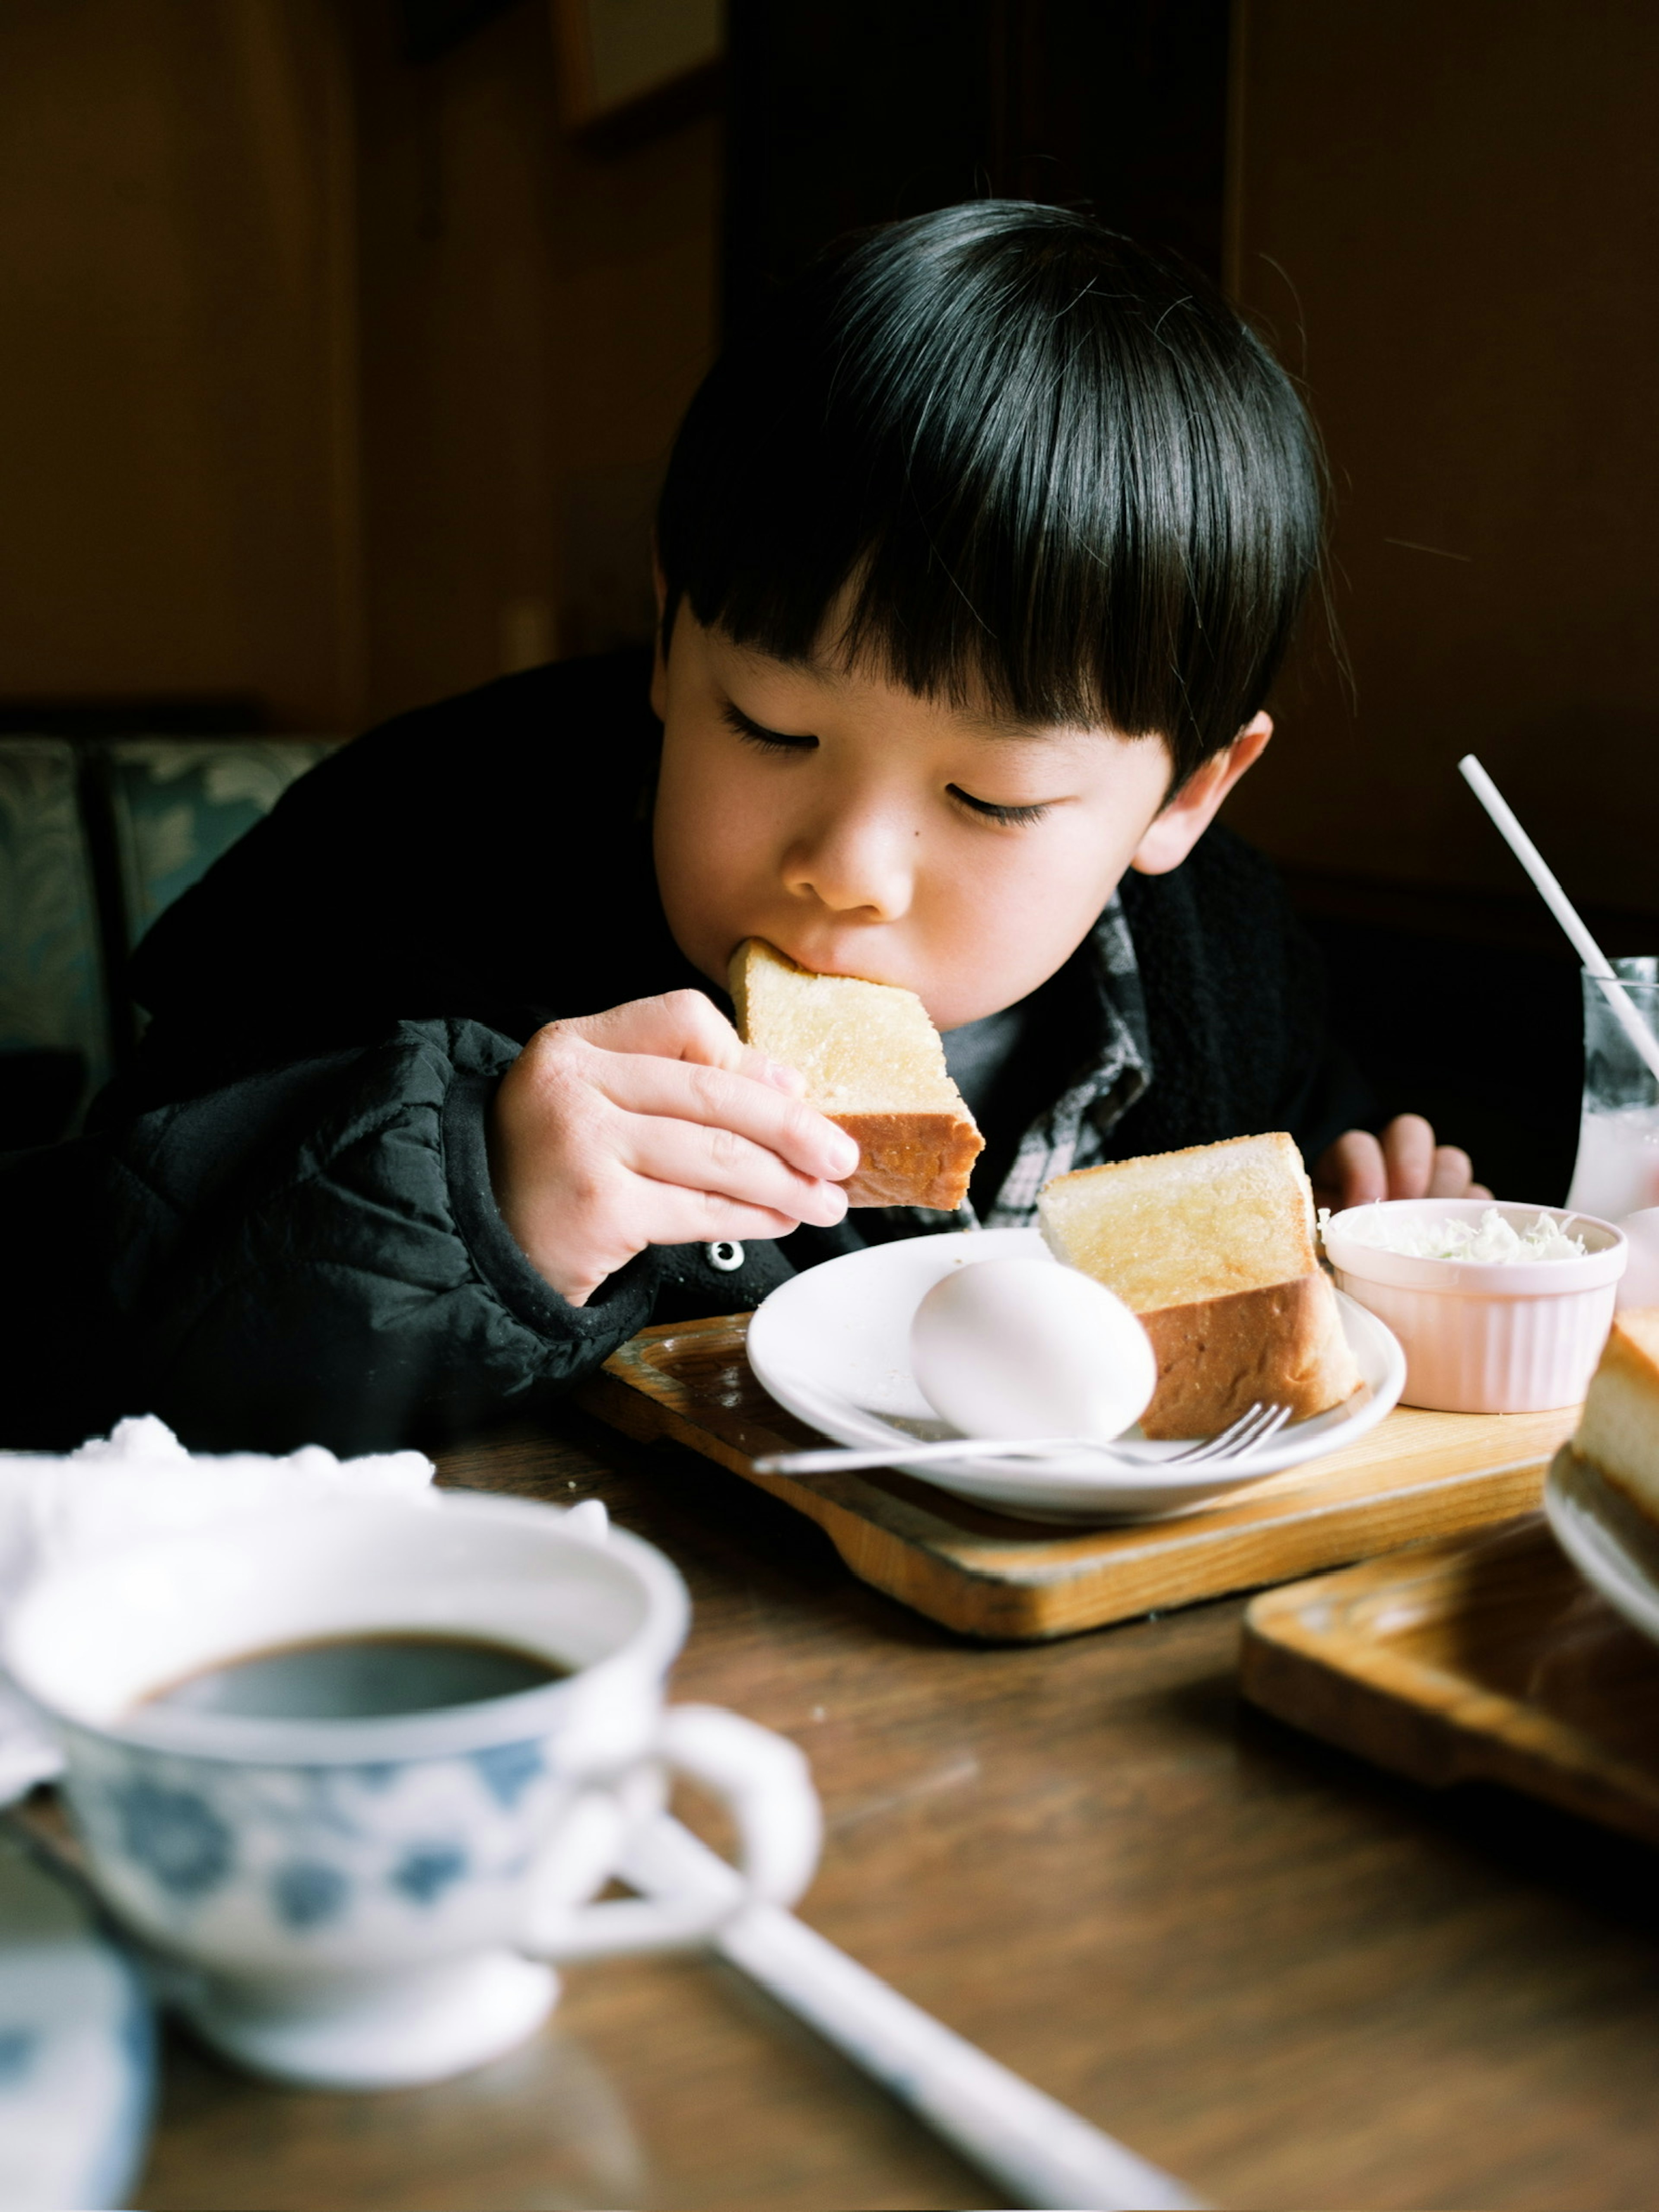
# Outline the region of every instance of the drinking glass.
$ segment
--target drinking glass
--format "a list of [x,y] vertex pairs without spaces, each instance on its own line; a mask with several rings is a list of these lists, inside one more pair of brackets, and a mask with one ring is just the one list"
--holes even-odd
[[[1586,969],[1582,974],[1585,1065],[1578,1152],[1567,1202],[1571,1208],[1616,1222],[1638,1209],[1659,1206],[1659,1083],[1629,1041],[1601,980]],[[1659,1036],[1659,956],[1636,956],[1611,962],[1627,1001],[1652,1035]]]

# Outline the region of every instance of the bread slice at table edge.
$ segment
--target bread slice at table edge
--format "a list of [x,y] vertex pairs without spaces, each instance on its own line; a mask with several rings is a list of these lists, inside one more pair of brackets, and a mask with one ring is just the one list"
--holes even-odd
[[1649,1520],[1659,1523],[1659,1309],[1628,1309],[1615,1314],[1600,1361],[1590,1382],[1571,1447],[1577,1456],[1588,1462]]

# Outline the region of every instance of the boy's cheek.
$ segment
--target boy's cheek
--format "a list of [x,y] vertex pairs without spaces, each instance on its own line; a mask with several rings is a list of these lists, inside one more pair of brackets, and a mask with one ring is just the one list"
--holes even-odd
[[658,886],[669,926],[681,951],[704,973],[723,985],[730,954],[745,936],[763,933],[775,910],[781,872],[775,828],[748,804],[741,781],[724,791],[677,779],[659,790],[654,839]]
[[744,896],[744,878],[728,855],[712,845],[691,846],[659,856],[659,889],[666,921],[678,949],[701,973],[724,989],[731,954],[746,936],[766,933],[767,916],[761,902]]

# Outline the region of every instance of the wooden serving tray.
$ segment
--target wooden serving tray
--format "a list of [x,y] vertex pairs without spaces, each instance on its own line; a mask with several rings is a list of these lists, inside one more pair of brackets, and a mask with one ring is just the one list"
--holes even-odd
[[763,1487],[823,1526],[854,1574],[935,1620],[974,1637],[1036,1641],[1313,1571],[1410,1543],[1510,1517],[1537,1504],[1548,1459],[1575,1425],[1577,1408],[1522,1415],[1473,1417],[1398,1408],[1370,1436],[1324,1460],[1271,1477],[1235,1498],[1158,1522],[1078,1530],[1024,1521],[975,1505],[917,1480],[890,1470],[796,1478],[757,1475],[754,1458],[822,1439],[775,1404],[751,1374],[744,1353],[746,1315],[646,1328],[621,1348],[578,1394],[579,1403],[636,1440],[674,1439]]
[[1241,1674],[1245,1695],[1275,1716],[1419,1782],[1437,1788],[1473,1779],[1502,1783],[1653,1843],[1659,1843],[1659,1648],[1623,1623],[1558,1548],[1540,1514],[1479,1534],[1437,1542],[1258,1596],[1246,1612]]

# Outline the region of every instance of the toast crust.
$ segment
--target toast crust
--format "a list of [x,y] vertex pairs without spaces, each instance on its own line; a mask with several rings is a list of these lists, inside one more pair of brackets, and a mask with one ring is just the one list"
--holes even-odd
[[974,1164],[984,1141],[974,1122],[943,1114],[894,1113],[890,1114],[832,1114],[828,1117],[859,1143],[860,1163],[846,1183],[849,1207],[908,1205],[954,1212],[964,1198]]
[[1290,1406],[1292,1420],[1307,1419],[1343,1401],[1360,1386],[1361,1378],[1346,1342],[1332,1284],[1316,1269],[1288,1281],[1139,1314],[1158,1360],[1158,1382],[1140,1426],[1150,1439],[1170,1440],[1213,1435],[1258,1403]]

